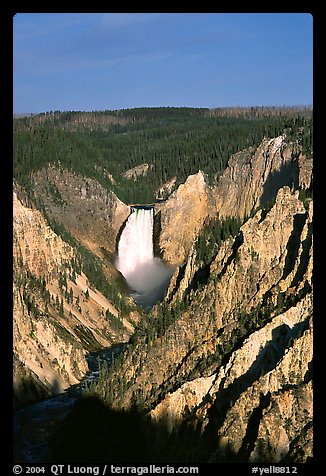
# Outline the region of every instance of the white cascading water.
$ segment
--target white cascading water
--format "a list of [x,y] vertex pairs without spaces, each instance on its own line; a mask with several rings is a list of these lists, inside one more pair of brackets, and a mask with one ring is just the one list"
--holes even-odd
[[132,212],[129,217],[120,238],[118,246],[118,258],[116,264],[117,268],[125,278],[128,284],[136,293],[133,294],[136,301],[145,307],[150,307],[163,296],[173,271],[170,267],[168,267],[158,258],[154,257],[153,242],[153,232],[154,208],[132,208]]
[[131,279],[137,270],[152,261],[154,257],[153,248],[153,208],[149,209],[134,209],[128,219],[124,229],[121,235],[118,247],[118,260],[117,267],[127,280]]

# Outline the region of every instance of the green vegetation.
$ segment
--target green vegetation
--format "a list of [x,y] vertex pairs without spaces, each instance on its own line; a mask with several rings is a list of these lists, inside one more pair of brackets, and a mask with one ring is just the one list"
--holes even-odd
[[[125,316],[132,310],[131,306],[127,305],[120,291],[119,283],[115,281],[109,282],[107,279],[103,270],[103,261],[97,256],[81,245],[77,245],[77,256],[72,262],[73,272],[80,274],[81,271],[86,275],[90,284],[90,287],[98,290],[115,306],[121,316]],[[88,295],[84,296],[88,299],[89,293],[87,289]]]
[[[28,314],[37,319],[46,312],[48,304],[50,303],[50,292],[46,288],[46,281],[45,277],[37,277],[28,269],[24,269],[22,266],[14,272],[14,281],[17,287],[18,294],[26,306]],[[41,307],[42,309],[40,309],[40,302],[45,303]],[[43,311],[43,307],[45,307],[45,311]]]
[[[289,140],[296,138],[301,144],[306,155],[312,155],[312,113],[311,109],[289,108],[243,108],[210,110],[202,108],[141,108],[127,110],[86,113],[74,112],[55,112],[14,119],[14,176],[17,182],[24,187],[27,193],[32,193],[32,173],[51,163],[56,164],[82,175],[96,179],[106,188],[112,190],[126,203],[149,203],[155,201],[155,191],[163,184],[176,176],[178,184],[184,182],[188,176],[202,170],[212,182],[223,172],[231,155],[250,146],[256,147],[264,137],[274,138],[286,131]],[[150,164],[148,173],[135,179],[128,179],[123,175],[127,170],[144,163]],[[59,191],[50,185],[49,192],[57,203],[63,203]],[[108,173],[114,177],[113,183]]]
[[92,352],[97,350],[101,348],[101,346],[98,342],[90,329],[85,327],[82,325],[75,325],[74,327],[74,331],[81,341],[83,345],[83,346],[87,351]]
[[313,197],[313,189],[312,187],[308,189],[299,189],[299,199],[304,203],[305,207],[310,199],[311,200]]
[[164,301],[156,308],[155,313],[149,314],[142,322],[139,326],[138,332],[142,335],[146,335],[147,341],[149,343],[160,337],[164,335],[169,327],[175,322],[176,322],[183,312],[187,309],[189,305],[189,299],[185,299],[182,301],[176,301],[173,306],[169,305]]
[[39,200],[37,204],[42,211],[46,220],[53,231],[76,250],[76,255],[71,259],[70,263],[65,263],[63,272],[59,272],[58,282],[61,293],[65,293],[65,299],[69,304],[71,296],[71,291],[68,292],[67,285],[67,281],[66,268],[70,273],[70,278],[76,285],[76,275],[83,272],[87,277],[91,288],[99,290],[116,308],[124,317],[132,310],[131,306],[127,305],[124,298],[121,293],[121,287],[118,281],[109,282],[107,279],[103,270],[103,260],[101,259],[79,243],[63,226],[63,225],[55,220],[50,218],[43,204]]
[[236,217],[231,217],[221,220],[217,218],[211,218],[205,222],[203,228],[198,236],[195,244],[196,254],[196,260],[203,265],[206,265],[210,263],[217,252],[222,242],[231,236],[235,237],[237,235],[242,224],[240,218]]
[[[52,164],[97,180],[107,189],[112,190],[126,203],[147,203],[155,201],[155,191],[176,175],[178,184],[185,181],[188,176],[201,170],[206,173],[210,182],[214,183],[224,170],[231,155],[246,148],[258,146],[264,137],[272,138],[285,133],[288,140],[299,141],[307,157],[312,155],[312,113],[311,109],[287,108],[242,108],[216,110],[185,108],[142,108],[129,110],[87,113],[75,112],[57,112],[14,119],[14,176],[17,183],[24,187],[28,196],[33,199],[33,172]],[[207,323],[213,325],[216,319],[209,295],[205,295],[200,299],[200,286],[210,279],[219,279],[225,271],[228,262],[217,277],[210,277],[208,268],[223,241],[232,236],[238,238],[241,220],[233,218],[222,220],[212,218],[204,224],[195,244],[196,262],[198,269],[184,299],[173,304],[163,303],[143,318],[129,344],[129,353],[141,342],[149,348],[171,328],[186,311],[191,317],[203,312],[207,317]],[[49,218],[42,203],[37,203],[54,231],[75,248],[76,254],[64,273],[58,275],[59,287],[67,302],[73,299],[73,292],[66,287],[68,277],[76,283],[76,275],[84,272],[89,281],[89,288],[101,291],[118,310],[120,319],[116,318],[108,311],[105,316],[115,329],[120,330],[122,316],[130,310],[120,292],[119,282],[109,283],[103,269],[103,261],[84,247],[57,222]],[[192,378],[203,374],[206,368],[220,365],[244,338],[268,321],[274,309],[268,300],[248,314],[241,312],[236,316],[237,328],[225,336],[211,354],[203,356],[192,370]],[[123,374],[114,376],[114,372],[121,364],[121,359],[115,359],[109,378],[117,379],[112,387],[121,399],[131,382]],[[145,163],[149,164],[148,173],[129,180],[124,175],[127,170]],[[88,347],[94,349],[98,344],[93,336],[81,328],[76,328],[76,332]],[[49,183],[47,192],[57,204],[64,205],[64,201],[58,189]],[[280,295],[277,304],[279,310],[286,309],[293,301],[292,297]],[[135,397],[135,405],[141,408],[147,396],[141,393]],[[234,242],[230,259],[236,259],[241,240]],[[25,297],[30,312],[36,312],[29,294]],[[275,201],[271,200],[264,203],[263,218]],[[310,191],[300,191],[300,198],[305,202],[310,198]],[[63,300],[57,297],[56,307],[63,316]],[[161,390],[162,394],[173,388],[173,378],[167,387]],[[188,353],[196,352],[196,342]],[[45,287],[42,281],[36,286]],[[254,249],[252,257],[256,257]]]
[[[150,313],[142,312],[142,318],[128,344],[128,349],[117,358],[112,358],[112,367],[99,363],[100,377],[85,390],[89,398],[80,400],[68,416],[65,432],[58,433],[57,438],[66,453],[57,455],[61,462],[72,455],[85,456],[90,446],[95,461],[102,455],[104,459],[120,450],[124,459],[126,441],[131,449],[147,438],[145,456],[166,454],[171,458],[171,449],[188,448],[189,439],[193,438],[191,451],[196,454],[200,434],[191,435],[191,426],[186,426],[187,422],[171,435],[166,435],[163,427],[146,427],[144,433],[135,433],[146,421],[143,416],[184,382],[216,373],[221,365],[226,365],[232,355],[252,333],[260,329],[276,315],[292,307],[312,289],[307,281],[299,292],[295,285],[303,277],[306,261],[302,258],[289,292],[279,292],[275,301],[275,295],[268,290],[259,304],[250,309],[240,302],[228,316],[218,314],[214,289],[232,262],[238,259],[243,237],[240,227],[244,221],[237,218],[208,218],[194,242],[195,269],[182,300],[159,303]],[[246,147],[258,145],[264,136],[274,137],[286,131],[287,137],[300,142],[306,155],[312,154],[312,119],[310,110],[253,108],[221,110],[178,108],[144,109],[87,113],[53,113],[15,120],[15,179],[32,192],[32,173],[50,162],[96,179],[126,202],[153,202],[155,190],[175,175],[179,183],[201,168],[213,183],[224,169],[231,154]],[[109,283],[104,272],[105,261],[86,249],[58,223],[47,218],[52,228],[77,251],[75,257],[58,271],[57,277],[61,295],[51,298],[60,315],[64,316],[64,301],[73,303],[74,295],[68,279],[76,283],[77,275],[85,273],[89,281],[83,298],[88,300],[91,289],[100,290],[120,312],[117,318],[107,308],[105,316],[112,331],[123,332],[122,317],[132,309],[126,305],[118,282]],[[225,413],[244,389],[275,367],[277,360],[292,344],[291,332],[286,329],[285,333],[274,334],[278,340],[280,352],[268,342],[260,350],[254,366],[218,395],[218,410],[212,405],[209,413],[215,435]],[[39,311],[33,299],[33,288],[50,303],[45,279],[26,274],[17,275],[18,287],[29,313],[37,315]],[[101,347],[90,330],[76,324],[74,331],[89,352]],[[235,238],[222,266],[211,273],[210,266],[223,242],[231,236]],[[143,163],[148,163],[150,167],[147,175],[128,180],[123,175],[127,170]],[[65,205],[57,188],[49,185],[48,192],[56,204]],[[264,218],[274,204],[275,198],[264,201],[260,221]],[[300,190],[300,198],[307,207],[313,192],[309,190]],[[131,408],[129,413],[112,409],[123,405],[125,397],[130,398]],[[60,335],[68,339],[67,330],[58,323],[53,322]],[[308,254],[310,243],[308,234],[301,255]],[[253,246],[250,251],[252,261],[261,258]],[[258,409],[262,410],[267,404],[262,396]],[[131,461],[141,453],[137,446],[137,452],[130,455]],[[189,422],[198,410],[197,406],[189,416]],[[158,218],[155,233],[161,233]],[[123,438],[115,442],[123,427]],[[284,427],[289,430],[289,422],[286,418]],[[288,253],[289,269],[293,259]],[[204,439],[198,455],[207,443]],[[183,276],[181,268],[177,285]],[[195,457],[189,453],[185,460]],[[303,325],[297,332],[306,330]]]
[[74,338],[66,328],[54,319],[53,320],[52,318],[51,323],[55,328],[58,334],[63,341],[73,344],[75,344],[75,342]]
[[51,182],[49,182],[47,188],[48,191],[52,198],[54,203],[62,206],[63,204],[64,206],[65,202],[62,197],[61,194],[55,184]]

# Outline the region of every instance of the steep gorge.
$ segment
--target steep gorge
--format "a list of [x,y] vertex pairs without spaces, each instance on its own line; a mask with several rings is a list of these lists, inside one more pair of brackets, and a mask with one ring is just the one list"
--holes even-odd
[[[163,254],[170,257],[169,244],[185,249],[170,256],[185,257],[184,265],[176,269],[166,299],[154,308],[133,337],[115,368],[93,386],[91,393],[116,412],[138,411],[156,434],[139,461],[146,462],[154,455],[159,461],[174,462],[267,461],[272,462],[309,461],[312,457],[312,268],[312,237],[313,203],[311,198],[301,198],[300,191],[310,187],[312,170],[311,163],[304,167],[307,173],[299,188],[294,178],[300,176],[297,160],[292,154],[287,156],[292,166],[290,181],[287,168],[279,166],[278,186],[273,185],[272,203],[264,208],[259,204],[270,176],[261,170],[263,177],[253,194],[253,185],[247,179],[247,168],[239,166],[236,174],[234,157],[217,186],[216,201],[221,200],[227,188],[234,199],[234,211],[240,195],[232,192],[242,179],[242,218],[251,213],[235,236],[231,236],[222,242],[206,269],[205,279],[197,280],[202,264],[198,259],[194,236],[213,211],[212,190],[205,184],[203,175],[199,173],[176,191],[167,202],[159,207],[163,217],[174,202],[176,213],[182,213],[183,194],[186,189],[188,200],[184,216],[170,223],[171,240],[162,241]],[[269,141],[261,151],[251,155],[252,170],[273,142]],[[202,216],[197,214],[196,199],[203,204]],[[162,237],[169,232],[162,219]],[[280,158],[280,149],[275,147],[273,152]],[[196,211],[191,215],[191,203]]]
[[13,224],[14,236],[13,248],[14,266],[14,326],[13,330],[14,370],[14,391],[15,401],[18,406],[43,396],[60,392],[69,386],[78,383],[87,371],[86,352],[109,346],[114,342],[127,342],[139,318],[139,313],[131,308],[125,317],[121,310],[90,283],[79,262],[77,250],[52,231],[40,211],[21,202],[17,195],[24,196],[19,188],[14,186]]
[[[78,255],[75,248],[51,230],[40,210],[18,198],[22,191],[16,190],[14,196],[14,334],[15,384],[18,404],[58,392],[79,381],[87,370],[84,353],[119,342],[129,342],[129,346],[108,373],[92,386],[90,393],[115,413],[136,411],[155,433],[145,453],[138,455],[142,462],[155,458],[164,462],[270,461],[309,461],[312,456],[312,239],[313,203],[311,198],[302,197],[302,191],[312,191],[312,160],[305,157],[297,144],[281,136],[263,141],[256,150],[250,149],[234,154],[215,185],[209,185],[203,172],[192,175],[163,202],[155,205],[157,229],[157,249],[164,260],[176,268],[165,299],[143,318],[127,296],[121,277],[114,267],[113,259],[120,230],[131,210],[111,192],[107,192],[96,182],[51,165],[35,174],[35,197],[48,219],[60,223],[71,236],[100,259],[108,282],[122,281],[118,292],[128,311],[119,308],[91,284],[82,269],[73,269]],[[205,263],[200,259],[197,240],[211,219],[220,220],[230,217],[240,218],[241,226],[237,232],[223,240]],[[108,455],[115,427],[89,441],[87,431],[72,438],[73,425],[67,426],[64,446],[56,450],[59,461],[80,445],[89,443],[90,451],[98,446]],[[93,408],[82,402],[68,417],[71,422]],[[107,445],[99,440],[105,436]]]
[[[240,228],[241,243],[234,254],[235,237],[224,242],[210,268],[210,273],[206,283],[190,293],[189,298],[185,301],[183,291],[173,305],[155,306],[144,330],[134,338],[115,371],[108,372],[107,379],[94,385],[93,393],[117,411],[130,411],[133,407],[157,423],[157,428],[167,428],[169,436],[159,430],[152,450],[162,461],[189,462],[216,462],[226,460],[232,455],[239,461],[306,461],[311,458],[312,392],[311,372],[312,358],[312,248],[305,249],[312,218],[312,202],[307,203],[307,210],[298,197],[298,192],[292,193],[287,186],[279,190],[275,204],[263,219],[260,210]],[[288,260],[289,249],[288,244],[296,230],[294,219],[301,215],[305,222],[300,230],[298,251],[285,277],[284,268]],[[295,278],[301,265],[300,282]],[[300,448],[301,454],[295,454],[295,448]],[[169,452],[171,447],[175,447],[173,455]],[[187,440],[187,434],[196,436]]]

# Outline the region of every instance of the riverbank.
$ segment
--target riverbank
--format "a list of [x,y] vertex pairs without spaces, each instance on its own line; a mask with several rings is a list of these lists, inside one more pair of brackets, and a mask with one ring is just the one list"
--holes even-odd
[[49,445],[49,440],[57,425],[67,416],[74,406],[82,397],[88,385],[96,379],[99,375],[101,366],[105,361],[107,366],[112,365],[112,357],[115,358],[123,351],[127,344],[116,344],[108,348],[95,352],[89,354],[87,358],[89,370],[84,379],[78,384],[71,387],[63,393],[57,395],[26,406],[21,409],[14,415],[13,428],[13,443],[14,463],[30,463],[35,464],[52,462],[52,458]]

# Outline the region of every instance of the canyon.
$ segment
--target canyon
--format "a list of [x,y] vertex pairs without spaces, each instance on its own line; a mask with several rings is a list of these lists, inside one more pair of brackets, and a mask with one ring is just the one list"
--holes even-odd
[[[14,187],[13,216],[14,298],[13,302],[14,312],[13,342],[14,360],[14,393],[16,406],[39,398],[60,392],[72,385],[78,383],[87,372],[86,353],[110,346],[113,342],[127,342],[139,319],[139,313],[134,309],[125,317],[101,292],[91,285],[83,271],[75,272],[74,268],[77,257],[77,251],[53,231],[46,221],[41,211],[26,205],[18,197],[22,192]],[[91,241],[90,248],[94,246]]]
[[[168,184],[161,187],[169,196],[153,205],[153,253],[174,270],[164,297],[147,312],[135,304],[125,280],[116,267],[118,244],[133,210],[95,180],[50,163],[33,174],[34,200],[30,201],[21,187],[14,183],[14,391],[16,407],[59,393],[82,380],[87,372],[86,354],[119,343],[128,343],[117,362],[92,385],[88,394],[114,412],[137,412],[141,422],[150,422],[151,441],[139,458],[157,458],[163,462],[307,462],[312,459],[313,261],[313,238],[312,159],[305,156],[298,142],[288,139],[285,134],[265,140],[256,148],[250,147],[231,156],[225,169],[212,184],[201,170],[174,189]],[[67,457],[84,439],[99,458],[111,449],[101,443],[102,453],[96,453],[97,437],[90,443],[86,428],[72,439],[73,423],[93,408],[84,401],[67,416],[70,426],[63,424],[65,446],[56,450],[58,459]],[[112,285],[112,299],[92,281],[89,267],[84,263],[91,252],[105,280]],[[240,226],[215,246],[211,224],[238,219]],[[208,233],[204,241],[207,258],[201,259],[198,239]],[[145,174],[148,168],[130,169],[130,178]],[[109,446],[113,429],[104,434]]]

